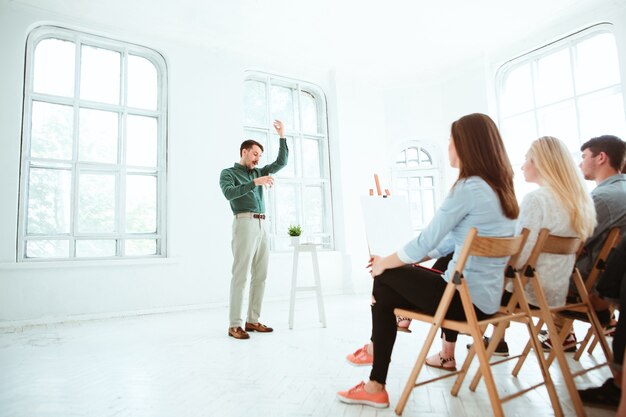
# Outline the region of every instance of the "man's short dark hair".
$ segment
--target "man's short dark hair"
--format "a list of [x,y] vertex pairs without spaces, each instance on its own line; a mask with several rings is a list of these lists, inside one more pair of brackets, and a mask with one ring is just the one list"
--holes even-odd
[[250,139],[243,141],[240,147],[240,155],[241,157],[244,149],[249,150],[255,145],[259,147],[261,151],[265,151],[262,145],[256,141],[251,139]]
[[589,149],[593,156],[597,156],[599,152],[603,152],[608,156],[611,167],[621,172],[624,164],[624,158],[626,151],[626,142],[622,141],[619,137],[612,135],[604,135],[592,138],[583,144],[580,149],[582,151]]

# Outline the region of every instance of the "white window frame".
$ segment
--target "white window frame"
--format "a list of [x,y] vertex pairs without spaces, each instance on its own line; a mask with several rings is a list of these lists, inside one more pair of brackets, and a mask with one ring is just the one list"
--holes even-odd
[[[285,136],[293,138],[294,144],[289,150],[289,160],[294,162],[295,177],[282,177],[274,186],[275,192],[265,193],[266,210],[270,220],[270,246],[272,251],[279,251],[277,243],[278,238],[283,241],[281,245],[284,249],[288,236],[286,230],[278,230],[276,208],[276,193],[283,187],[294,187],[296,191],[295,210],[298,224],[302,226],[307,241],[321,244],[324,249],[333,250],[334,244],[331,180],[328,135],[326,97],[322,89],[314,84],[303,81],[255,70],[248,70],[245,75],[244,82],[251,80],[262,82],[266,85],[266,113],[268,117],[265,125],[252,125],[244,122],[244,131],[254,131],[265,134],[268,139],[264,153],[264,159],[277,154],[279,142],[271,139],[275,136],[275,130],[270,119],[272,114],[270,87],[276,85],[289,88],[296,91],[295,95],[297,102],[295,108],[300,109],[300,93],[304,92],[309,94],[316,100],[318,128],[318,133],[304,132],[302,128],[302,120],[298,121],[299,129],[285,128]],[[306,230],[305,221],[304,195],[307,187],[322,187],[323,209],[323,233],[312,233]],[[317,140],[319,143],[320,177],[302,177],[303,158],[302,145],[304,138]],[[298,117],[301,113],[295,110],[294,117]],[[265,164],[273,161],[266,159]]]
[[[146,47],[65,28],[50,26],[39,26],[29,33],[26,46],[26,64],[24,88],[24,104],[22,128],[22,152],[20,178],[20,192],[18,216],[18,235],[16,261],[21,262],[103,260],[130,258],[148,258],[163,257],[167,256],[166,226],[167,86],[166,62],[161,54]],[[27,218],[29,187],[28,179],[31,167],[53,168],[58,165],[71,172],[71,199],[70,232],[57,234],[27,234]],[[32,109],[33,101],[55,104],[65,104],[73,107],[73,146],[72,159],[62,161],[30,157]],[[77,232],[78,212],[78,172],[92,171],[100,174],[107,173],[114,175],[116,184],[115,209],[115,233],[81,233]],[[56,39],[73,42],[76,48],[75,61],[74,96],[66,97],[40,93],[33,91],[34,68],[34,55],[38,43],[47,39]],[[107,104],[80,99],[80,56],[82,44],[119,52],[121,56],[120,89],[121,104]],[[78,113],[81,108],[117,112],[119,117],[118,144],[118,161],[114,164],[80,162],[77,155]],[[125,233],[125,202],[127,174],[152,176],[156,178],[156,233]],[[157,119],[157,164],[155,168],[132,167],[126,164],[124,153],[126,121],[127,115],[153,117]],[[126,105],[127,79],[126,75],[128,54],[146,59],[154,65],[157,73],[157,106],[155,110],[133,108]],[[25,249],[29,240],[65,240],[69,241],[69,252],[66,257],[28,258]],[[76,257],[76,242],[83,239],[94,240],[115,240],[115,256],[99,257]],[[156,253],[151,255],[125,255],[125,242],[136,239],[148,239],[156,241]]]
[[[424,214],[426,211],[424,205],[425,202],[424,195],[425,190],[433,189],[433,206],[430,211],[434,214],[441,203],[443,176],[440,154],[436,145],[428,142],[411,140],[403,143],[394,151],[391,172],[394,193],[398,191],[398,181],[408,179],[417,179],[421,182],[424,178],[429,177],[433,178],[433,183],[432,187],[421,188],[417,190],[407,189],[410,214],[412,220],[414,217],[413,209],[410,204],[411,193],[420,193],[420,200],[421,205],[420,210],[421,223],[417,224],[412,223],[413,229],[416,234],[422,231],[431,221],[433,217],[427,218]],[[408,149],[416,149],[418,158],[414,167],[408,166],[408,161],[405,156],[405,162],[407,166],[399,167],[397,163],[399,154],[404,152],[406,157]],[[429,156],[431,163],[427,165],[423,165],[419,156],[421,151]]]
[[[622,80],[615,84],[608,84],[600,88],[582,93],[576,90],[575,74],[576,70],[574,62],[575,52],[575,46],[595,36],[607,33],[615,37],[612,23],[600,23],[574,33],[510,60],[498,68],[495,79],[499,126],[503,128],[506,120],[531,114],[534,122],[534,137],[528,139],[528,143],[542,135],[551,135],[560,136],[553,133],[540,131],[540,124],[539,115],[542,110],[560,103],[565,103],[573,99],[576,118],[576,124],[575,128],[577,136],[577,146],[575,150],[570,145],[570,150],[575,160],[580,160],[580,152],[579,147],[591,137],[584,137],[581,131],[580,120],[579,99],[603,92],[621,92],[626,114],[626,98]],[[505,84],[508,74],[517,68],[524,65],[530,65],[533,86],[535,85],[537,74],[537,61],[558,52],[564,49],[569,50],[572,79],[572,95],[555,102],[539,105],[533,87],[533,108],[504,116],[502,97]],[[520,199],[534,187],[523,182],[523,178],[519,174],[516,179],[516,188]],[[514,152],[511,156],[515,172],[519,173],[523,162],[523,153]],[[502,129],[503,139],[507,143],[506,129]],[[620,132],[602,132],[607,133],[620,135]],[[588,188],[593,188],[594,184],[589,183]],[[569,139],[571,144],[571,138],[558,138],[562,139]]]

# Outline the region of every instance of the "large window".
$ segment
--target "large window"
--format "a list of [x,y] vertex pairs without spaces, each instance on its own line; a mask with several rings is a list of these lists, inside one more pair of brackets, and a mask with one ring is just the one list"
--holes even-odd
[[18,260],[102,259],[107,258],[165,256],[166,92],[165,62],[157,52],[139,46],[54,27],[38,27],[30,33],[27,42],[23,123],[18,246]]
[[538,137],[546,135],[557,137],[565,142],[575,157],[579,158],[581,144],[594,136],[612,134],[626,139],[626,117],[616,42],[610,24],[601,24],[572,35],[513,60],[502,66],[497,75],[498,98],[500,125],[507,148],[516,172],[516,189],[520,197],[530,190],[519,170],[531,142]]
[[262,165],[272,162],[277,156],[279,141],[272,124],[272,120],[279,119],[284,123],[289,153],[288,165],[276,174],[277,180],[274,187],[265,192],[267,209],[271,221],[271,245],[274,250],[284,250],[289,248],[289,238],[287,232],[289,225],[301,225],[307,241],[322,243],[325,248],[333,248],[331,198],[326,105],[324,96],[320,89],[309,84],[262,73],[250,72],[244,82],[245,95],[244,100],[245,114],[244,137],[259,141],[265,148]]
[[398,153],[392,169],[393,191],[395,195],[405,197],[408,201],[413,230],[418,233],[430,222],[438,205],[438,190],[440,189],[441,173],[438,161],[430,147],[425,146],[419,143],[409,143],[403,150]]

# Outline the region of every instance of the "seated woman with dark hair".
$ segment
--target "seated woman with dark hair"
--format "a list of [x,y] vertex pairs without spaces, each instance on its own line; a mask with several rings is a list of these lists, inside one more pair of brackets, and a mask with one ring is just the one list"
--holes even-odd
[[[459,169],[458,179],[432,220],[420,235],[395,253],[386,257],[373,256],[369,265],[374,282],[373,288],[372,323],[373,365],[369,381],[363,382],[348,390],[339,392],[338,397],[341,402],[387,408],[389,401],[385,386],[391,355],[397,332],[394,308],[412,309],[434,314],[450,277],[449,271],[443,275],[410,265],[429,257],[433,258],[454,252],[448,271],[453,270],[460,249],[470,228],[477,227],[479,235],[498,237],[513,236],[519,210],[513,187],[513,171],[498,129],[492,119],[482,114],[470,114],[452,123],[448,154],[451,166]],[[478,320],[491,316],[498,311],[503,288],[503,271],[507,260],[471,257],[466,264],[464,275],[473,301]],[[443,328],[442,351],[426,360],[428,365],[448,369],[456,368],[454,355],[457,332]],[[466,320],[460,297],[457,291],[445,317],[455,320]]]

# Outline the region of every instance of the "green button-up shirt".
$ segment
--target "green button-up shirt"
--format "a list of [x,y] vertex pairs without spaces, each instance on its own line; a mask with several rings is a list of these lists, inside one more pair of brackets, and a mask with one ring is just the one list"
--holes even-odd
[[233,167],[221,170],[220,181],[220,186],[224,195],[229,202],[232,210],[234,214],[245,212],[261,213],[265,212],[263,197],[263,186],[255,186],[254,179],[259,177],[268,175],[277,172],[286,166],[288,161],[288,150],[285,137],[279,139],[280,144],[277,159],[272,163],[260,168],[254,168],[250,170],[246,167],[236,162]]

